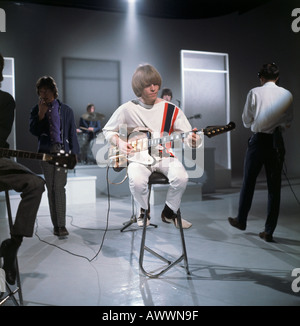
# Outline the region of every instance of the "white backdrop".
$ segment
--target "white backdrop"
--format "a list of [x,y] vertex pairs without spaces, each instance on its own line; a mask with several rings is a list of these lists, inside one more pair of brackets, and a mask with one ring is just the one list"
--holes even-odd
[[[5,91],[9,93],[15,98],[15,81],[14,62],[14,58],[8,57],[4,57],[4,66],[3,75],[4,79],[1,84],[1,90]],[[12,131],[8,139],[8,142],[10,146],[10,149],[16,149],[16,134],[15,121],[12,128]],[[16,116],[16,111],[15,114]]]

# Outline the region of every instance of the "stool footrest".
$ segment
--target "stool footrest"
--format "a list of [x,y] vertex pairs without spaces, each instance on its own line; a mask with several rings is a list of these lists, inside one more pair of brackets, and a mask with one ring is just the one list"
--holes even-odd
[[19,287],[17,287],[13,290],[11,290],[7,283],[6,286],[8,290],[6,295],[1,299],[1,295],[0,297],[1,301],[0,302],[0,306],[4,304],[7,300],[12,299],[12,300],[16,306],[22,305],[22,302],[20,302],[20,305],[14,296],[16,294],[21,290]]
[[[185,264],[185,268],[188,275],[190,275],[185,244],[184,235],[182,227],[181,216],[180,211],[178,211],[178,223],[180,231],[181,240],[182,246],[182,255],[178,258],[172,262],[159,254],[145,245],[147,224],[146,225],[147,219],[147,210],[146,210],[144,215],[143,226],[143,230],[141,244],[139,261],[139,265],[142,272],[147,276],[151,278],[156,278],[163,274],[183,260],[184,260]],[[163,268],[157,273],[147,272],[144,267],[143,265],[144,261],[144,254],[145,250],[158,258],[168,264],[167,268]]]
[[172,262],[168,260],[153,250],[146,246],[144,246],[144,249],[151,253],[153,255],[157,257],[165,262],[169,264],[173,263]]
[[[172,262],[168,260],[156,252],[146,246],[143,248],[155,256],[168,264],[169,265],[165,268],[161,269],[161,271],[157,273],[153,274],[155,273],[148,272],[144,269],[142,260],[140,263],[140,267],[143,273],[147,276],[151,278],[156,278],[160,276],[166,272],[174,266],[186,258],[185,257],[183,253],[177,260],[176,260]],[[190,274],[187,268],[187,266],[186,265],[187,273],[188,274]]]

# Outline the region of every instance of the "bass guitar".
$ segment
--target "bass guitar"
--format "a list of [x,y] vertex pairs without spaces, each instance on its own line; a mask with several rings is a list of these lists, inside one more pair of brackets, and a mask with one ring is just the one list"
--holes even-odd
[[62,152],[57,153],[53,154],[39,153],[25,151],[19,150],[15,150],[3,148],[0,148],[0,157],[12,157],[30,159],[35,159],[48,162],[51,164],[53,164],[58,167],[62,167],[68,169],[72,169],[76,166],[77,162],[76,155],[74,154],[70,154]]
[[143,127],[137,128],[128,137],[128,143],[133,147],[132,151],[128,154],[121,152],[118,146],[112,145],[110,146],[108,154],[109,164],[114,170],[118,172],[125,168],[129,162],[137,162],[146,165],[151,165],[155,164],[156,160],[151,154],[151,149],[159,147],[163,148],[162,146],[176,140],[181,140],[187,137],[190,133],[194,132],[199,134],[203,134],[209,138],[228,132],[235,129],[235,123],[231,121],[231,122],[226,125],[218,126],[208,126],[204,129],[195,131],[191,131],[184,133],[173,133],[167,136],[163,136],[159,138],[150,138],[151,133],[148,129]]

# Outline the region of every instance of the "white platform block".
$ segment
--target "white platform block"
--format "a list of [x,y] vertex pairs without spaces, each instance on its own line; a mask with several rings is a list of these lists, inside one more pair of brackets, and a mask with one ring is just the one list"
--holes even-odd
[[[66,197],[67,205],[78,204],[87,204],[96,202],[96,184],[97,176],[74,176],[71,173],[68,177],[66,188]],[[1,191],[0,196],[0,218],[7,217],[6,203],[5,198],[5,193]],[[12,207],[18,207],[20,200],[20,194],[10,190],[10,199]],[[46,188],[42,197],[40,206],[43,207],[49,206],[48,201],[47,189]],[[13,215],[16,213],[12,211]]]
[[[97,176],[78,176],[68,175],[67,183],[66,188],[66,197],[67,205],[77,204],[81,204],[96,203],[96,182]],[[48,206],[48,201],[47,188],[43,194],[40,206]]]

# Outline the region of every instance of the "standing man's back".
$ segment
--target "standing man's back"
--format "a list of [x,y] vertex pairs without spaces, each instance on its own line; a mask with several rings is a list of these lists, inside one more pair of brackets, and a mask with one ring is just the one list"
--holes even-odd
[[265,167],[268,187],[268,203],[267,216],[265,224],[264,231],[259,233],[259,237],[269,242],[273,240],[273,234],[277,225],[280,207],[281,185],[281,176],[285,154],[285,149],[282,135],[282,131],[290,127],[293,117],[293,113],[291,105],[293,98],[291,93],[287,90],[277,85],[279,78],[279,69],[274,63],[263,65],[258,75],[262,86],[251,89],[248,93],[242,116],[242,119],[245,127],[250,128],[253,134],[248,141],[248,145],[244,165],[244,172],[243,183],[240,195],[238,214],[236,218],[229,217],[228,220],[231,225],[236,228],[242,230],[246,229],[248,216],[252,203],[255,187],[257,177],[263,166]]

